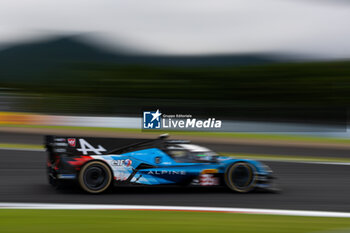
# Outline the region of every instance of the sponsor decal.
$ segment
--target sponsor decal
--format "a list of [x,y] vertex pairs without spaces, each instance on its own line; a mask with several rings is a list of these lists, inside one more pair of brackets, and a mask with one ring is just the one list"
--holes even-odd
[[143,112],[143,129],[220,129],[222,126],[222,121],[214,118],[202,119],[198,119],[193,117],[189,114],[162,114],[158,108],[157,111],[147,111]]
[[64,138],[55,138],[54,141],[59,142],[64,142],[67,140]]
[[100,152],[104,152],[107,150],[100,145],[98,145],[98,148],[93,147],[92,145],[88,143],[85,139],[79,139],[79,141],[81,148],[76,149],[81,152],[85,155],[88,155],[88,152],[93,152],[95,154],[99,155],[103,154]]
[[74,174],[58,174],[57,177],[59,179],[75,179],[76,177],[76,175]]
[[199,181],[200,185],[205,186],[210,186],[219,185],[219,181],[217,177],[213,177],[215,176],[212,174],[201,174],[199,178]]
[[124,159],[126,160],[113,160],[112,163],[113,166],[122,166],[127,167],[131,166],[132,162],[132,160],[128,159]]
[[124,162],[124,166],[128,167],[131,166],[132,162],[130,159],[126,159]]
[[186,175],[186,171],[174,171],[163,170],[159,171],[148,171],[148,173],[146,174],[153,175]]
[[54,152],[57,153],[63,153],[68,151],[64,148],[54,148]]
[[116,171],[115,174],[114,179],[117,181],[123,181],[127,180],[127,179],[130,175],[129,173],[121,171]]
[[69,146],[74,147],[76,146],[76,139],[74,138],[69,138],[67,139]]
[[63,146],[67,146],[67,143],[62,142],[58,142],[53,144],[55,145],[53,146],[58,146],[56,147]]

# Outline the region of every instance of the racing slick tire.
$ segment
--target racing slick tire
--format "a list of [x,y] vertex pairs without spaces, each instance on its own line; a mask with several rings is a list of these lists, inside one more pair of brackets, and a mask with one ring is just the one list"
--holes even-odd
[[255,170],[250,164],[243,162],[238,162],[233,164],[229,167],[228,168],[225,173],[225,182],[228,187],[232,190],[241,193],[245,193],[251,191],[255,188],[256,180],[256,175]]
[[103,162],[99,161],[92,161],[83,166],[79,174],[79,176],[78,180],[80,185],[82,189],[90,193],[96,194],[99,193],[103,192],[109,188],[111,184],[112,180],[112,173],[108,165]]

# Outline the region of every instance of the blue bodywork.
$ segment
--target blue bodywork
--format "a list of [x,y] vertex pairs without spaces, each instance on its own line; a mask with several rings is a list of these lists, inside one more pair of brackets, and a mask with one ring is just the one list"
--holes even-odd
[[[168,185],[172,184],[197,185],[201,185],[201,174],[205,174],[210,173],[212,179],[218,179],[214,182],[208,184],[212,186],[218,186],[224,184],[223,178],[224,174],[228,167],[237,162],[244,162],[250,164],[254,169],[256,174],[259,179],[266,179],[271,176],[271,170],[265,165],[258,161],[242,159],[237,159],[230,157],[216,156],[214,160],[207,161],[179,162],[175,161],[173,158],[163,151],[157,148],[150,148],[131,152],[118,155],[111,155],[99,156],[98,159],[105,161],[111,166],[116,182],[123,183],[127,181],[132,184],[155,185]],[[265,182],[256,182],[258,187],[266,188],[270,185]]]

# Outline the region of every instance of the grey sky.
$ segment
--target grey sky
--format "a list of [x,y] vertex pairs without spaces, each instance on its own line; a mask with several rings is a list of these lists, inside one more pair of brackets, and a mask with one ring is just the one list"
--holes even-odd
[[158,53],[172,53],[181,54],[198,53],[231,53],[277,51],[319,55],[330,58],[350,57],[350,4],[343,4],[344,0],[340,0],[338,5],[336,1],[292,0],[147,0],[27,0],[20,1],[0,0],[0,43],[7,43],[38,36],[48,33],[98,33],[104,37],[107,44],[126,43],[137,48]]

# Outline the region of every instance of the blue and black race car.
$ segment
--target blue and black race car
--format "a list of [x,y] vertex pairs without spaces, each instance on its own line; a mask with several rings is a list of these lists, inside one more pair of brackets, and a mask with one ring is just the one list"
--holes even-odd
[[45,141],[48,154],[47,169],[50,184],[55,186],[67,180],[74,180],[78,182],[82,189],[90,193],[101,193],[113,185],[119,186],[132,185],[169,185],[192,186],[226,186],[236,192],[244,193],[259,188],[268,189],[272,188],[272,172],[269,167],[258,161],[219,156],[214,152],[204,147],[192,144],[188,141],[182,140],[169,140],[165,134],[156,139],[126,139],[46,136]]

